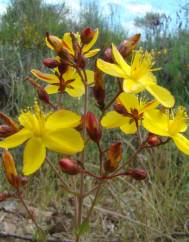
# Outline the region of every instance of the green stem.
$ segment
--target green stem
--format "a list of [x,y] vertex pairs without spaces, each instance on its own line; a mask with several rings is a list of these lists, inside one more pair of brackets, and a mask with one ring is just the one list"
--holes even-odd
[[55,173],[61,182],[62,185],[65,191],[68,191],[66,192],[70,193],[74,195],[78,195],[78,193],[70,190],[67,184],[66,184],[56,168],[49,159],[50,158],[46,157],[46,160],[49,165],[51,168]]
[[[87,78],[85,70],[83,70],[84,78],[79,68],[77,68],[78,73],[80,76],[83,82],[85,88],[84,103],[84,108],[83,113],[84,117],[83,122],[83,137],[85,141],[86,139],[86,119],[85,119],[87,111],[88,105],[88,93]],[[81,173],[80,178],[80,185],[79,194],[77,197],[78,204],[78,208],[77,217],[78,215],[77,222],[77,227],[79,227],[82,223],[82,215],[84,195],[84,175],[85,174]],[[81,156],[81,162],[84,163],[85,161],[85,147],[84,149]],[[76,242],[79,242],[80,240],[80,236],[78,233],[76,236]]]
[[45,236],[45,234],[41,227],[39,226],[33,215],[26,204],[19,189],[17,189],[17,195],[21,203],[27,212],[32,221],[36,227],[38,232],[39,230],[44,237],[44,242],[46,241]]

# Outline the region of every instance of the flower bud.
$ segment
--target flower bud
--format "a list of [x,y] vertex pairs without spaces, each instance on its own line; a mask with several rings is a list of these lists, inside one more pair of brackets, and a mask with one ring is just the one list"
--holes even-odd
[[155,146],[160,144],[161,142],[161,140],[159,136],[155,134],[151,133],[150,132],[147,138],[147,143],[151,146]]
[[121,55],[125,58],[129,55],[136,46],[138,42],[140,39],[141,35],[139,34],[135,34],[135,35],[131,37],[127,40],[124,40],[118,47],[118,49]]
[[54,68],[58,66],[59,64],[60,63],[56,60],[52,58],[46,58],[43,60],[43,64],[47,67],[50,68]]
[[146,170],[139,168],[130,168],[127,173],[127,175],[128,175],[137,180],[144,180],[148,175]]
[[87,132],[89,136],[94,142],[98,143],[101,138],[102,133],[101,132],[101,128],[99,122],[95,116],[92,112],[87,112],[85,119],[86,117],[86,126]]
[[2,124],[4,125],[0,125],[0,136],[1,138],[5,138],[17,132],[17,131],[10,126],[6,124]]
[[40,100],[47,104],[50,104],[50,99],[48,94],[44,88],[40,86],[39,86],[35,89],[37,89],[38,96]]
[[26,177],[18,176],[17,171],[15,166],[15,162],[10,152],[6,149],[5,148],[2,154],[4,170],[5,170],[5,175],[7,180],[13,187],[17,189],[21,186],[23,186],[27,183],[27,179]]
[[14,197],[14,195],[10,193],[5,192],[1,192],[0,195],[0,202],[2,202],[8,199],[9,198]]
[[39,99],[47,104],[51,104],[49,96],[45,89],[33,80],[32,78],[28,77],[27,78],[27,79],[36,90],[38,95]]
[[62,40],[59,38],[53,35],[49,35],[49,33],[46,33],[46,37],[48,42],[50,45],[51,46],[52,46],[54,50],[58,53],[62,50],[63,46]]
[[124,115],[128,115],[128,113],[125,107],[120,103],[115,103],[113,106],[114,110],[120,114]]
[[100,70],[96,69],[94,73],[94,82],[93,93],[98,105],[102,108],[104,107],[105,93],[105,88],[103,79],[102,74],[102,72]]
[[119,142],[120,143],[112,144],[110,147],[108,151],[108,157],[109,159],[105,162],[104,167],[105,171],[111,172],[115,171],[118,167],[119,163],[122,159],[122,154],[123,150],[122,148],[122,144]]
[[114,62],[112,53],[112,49],[110,47],[105,50],[103,59],[107,62],[113,63]]
[[17,175],[17,171],[16,169],[14,160],[10,152],[6,149],[5,148],[2,154],[3,162],[3,164],[5,172],[6,178],[11,185],[15,187],[15,179],[14,179]]
[[76,175],[80,173],[81,173],[82,169],[78,164],[77,161],[67,158],[62,158],[59,162],[59,164],[63,172],[68,174],[71,175]]
[[88,27],[84,28],[81,32],[80,36],[81,38],[81,42],[84,44],[88,44],[93,38],[95,34],[95,32],[92,28]]
[[[1,112],[0,113],[0,118],[3,122],[4,121],[5,124],[12,129],[12,133],[14,131],[15,134],[18,130],[19,132],[19,127],[15,121],[8,116]],[[2,125],[3,126],[2,129],[4,129],[5,131],[6,127]]]

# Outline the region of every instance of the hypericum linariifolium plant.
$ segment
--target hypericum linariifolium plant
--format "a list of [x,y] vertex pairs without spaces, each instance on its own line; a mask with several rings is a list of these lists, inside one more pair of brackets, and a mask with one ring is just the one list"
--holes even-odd
[[[23,198],[23,187],[27,182],[27,176],[34,174],[46,161],[60,180],[64,190],[75,197],[75,225],[74,230],[76,242],[80,241],[82,233],[89,225],[89,221],[101,190],[106,185],[108,180],[121,176],[126,178],[130,177],[139,181],[146,179],[148,175],[146,170],[135,165],[136,156],[145,149],[162,145],[173,140],[178,149],[189,156],[189,140],[182,134],[188,129],[188,117],[184,107],[173,108],[175,101],[171,93],[165,88],[159,85],[154,72],[160,70],[155,64],[154,55],[141,49],[135,49],[140,38],[139,33],[124,41],[118,46],[108,47],[105,51],[102,59],[97,59],[93,70],[87,70],[88,58],[94,58],[100,50],[93,48],[98,38],[98,29],[94,30],[88,27],[78,33],[65,33],[62,39],[47,33],[45,40],[48,47],[55,53],[54,57],[44,59],[43,64],[51,70],[47,74],[33,68],[32,73],[39,81],[30,77],[26,78],[36,91],[38,99],[34,101],[34,107],[22,110],[17,122],[1,112],[0,117],[3,122],[0,127],[0,146],[3,150],[3,163],[7,181],[15,188],[15,192],[5,193],[0,194],[0,201],[13,198],[20,199],[41,234],[45,234],[40,227],[30,212]],[[130,134],[137,136],[136,149],[129,157],[124,157],[124,148],[120,140],[114,143],[110,140],[108,146],[102,142],[103,129],[120,128],[126,137]],[[8,149],[15,148],[24,144],[23,155],[23,176],[18,176],[13,157]],[[95,173],[87,168],[86,148],[90,141],[97,147],[98,153],[90,159],[98,162],[99,172]],[[83,96],[83,111],[79,114],[67,109],[63,97],[67,92],[77,103],[79,97]],[[113,98],[107,102],[104,80],[104,73],[111,76],[116,77],[115,82],[118,88]],[[95,194],[90,208],[83,213],[83,202],[90,194]],[[88,103],[94,101],[102,114],[98,117],[88,109]],[[49,157],[50,151],[61,155],[58,168]],[[72,188],[67,184],[65,173],[75,178],[76,189]],[[93,186],[87,191],[85,185],[86,177],[91,177]],[[143,97],[144,92],[152,96],[152,100]],[[106,82],[106,86],[112,85],[112,78]],[[42,103],[46,106],[47,113],[43,111]],[[51,95],[55,95],[58,99],[50,99]],[[93,97],[89,94],[89,89],[92,89]]]

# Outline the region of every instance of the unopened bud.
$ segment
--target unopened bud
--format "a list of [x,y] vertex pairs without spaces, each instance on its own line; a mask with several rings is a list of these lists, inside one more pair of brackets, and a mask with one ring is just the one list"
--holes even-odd
[[2,124],[4,125],[0,125],[0,136],[1,138],[5,138],[17,132],[17,131],[10,126],[6,124]]
[[15,166],[15,162],[11,154],[8,150],[5,149],[2,154],[3,162],[3,164],[5,172],[6,178],[10,184],[14,187],[16,187],[15,184],[15,178],[17,175],[17,171]]
[[119,163],[122,159],[122,154],[123,150],[122,148],[122,144],[119,142],[120,143],[112,144],[110,147],[108,151],[108,157],[109,159],[105,162],[104,167],[105,171],[111,172],[115,171],[118,167]]
[[43,64],[47,67],[50,68],[54,68],[58,66],[59,64],[60,63],[56,60],[52,58],[46,58],[43,60]]
[[68,65],[63,63],[61,63],[58,67],[58,69],[60,73],[60,74],[64,74],[68,69]]
[[81,32],[80,36],[81,38],[81,42],[84,44],[88,44],[93,38],[95,34],[95,32],[92,28],[88,27],[84,28]]
[[39,99],[47,104],[50,104],[50,99],[48,94],[45,89],[40,86],[36,88],[37,90],[38,95]]
[[5,192],[1,192],[0,195],[0,202],[2,202],[8,199],[8,198],[15,197],[13,194]]
[[85,119],[86,117],[86,126],[87,132],[89,136],[94,142],[98,143],[101,138],[102,133],[101,132],[101,128],[98,120],[92,112],[87,112]]
[[62,50],[63,46],[62,40],[59,38],[53,35],[49,35],[49,33],[46,33],[46,37],[48,42],[58,54],[61,50]]
[[151,133],[150,132],[147,138],[147,142],[150,146],[154,146],[158,145],[162,142],[160,137],[158,135]]
[[38,95],[39,99],[47,104],[51,104],[49,96],[45,89],[33,80],[32,78],[28,77],[27,78],[27,79],[36,90]]
[[127,40],[124,40],[118,47],[118,49],[121,55],[125,58],[129,55],[136,46],[140,39],[141,35],[139,34],[135,34],[135,35],[131,37]]
[[[18,125],[13,119],[1,112],[0,113],[0,119],[14,131],[14,133],[18,131],[19,131],[19,126]],[[7,129],[4,127],[3,127],[3,128]]]
[[59,162],[59,164],[63,172],[68,174],[71,175],[76,175],[80,173],[81,173],[82,169],[75,160],[67,158],[62,158]]
[[112,49],[111,48],[107,48],[104,53],[104,55],[103,59],[107,62],[113,63],[114,62],[112,53]]
[[102,108],[104,107],[105,93],[105,88],[103,78],[102,72],[100,70],[96,69],[94,73],[94,82],[93,93],[98,105]]
[[125,107],[120,103],[115,103],[113,107],[116,112],[118,112],[118,113],[123,115],[127,115],[128,113]]
[[137,180],[142,180],[146,179],[146,178],[148,175],[146,170],[139,168],[130,168],[127,173],[127,175],[128,175]]

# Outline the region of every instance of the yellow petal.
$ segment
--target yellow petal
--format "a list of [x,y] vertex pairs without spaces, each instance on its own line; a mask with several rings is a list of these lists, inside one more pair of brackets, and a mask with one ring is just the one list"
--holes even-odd
[[115,61],[116,61],[119,66],[120,64],[120,66],[127,75],[130,75],[131,68],[126,62],[121,55],[115,46],[115,45],[112,44],[112,49],[113,55],[115,59]]
[[67,71],[63,74],[63,78],[65,81],[75,79],[75,77],[77,74],[76,70],[74,68],[70,67],[68,67]]
[[46,147],[53,151],[66,154],[73,154],[82,151],[84,147],[84,143],[82,138],[79,132],[72,128],[67,128],[63,129],[59,129],[55,131],[49,132],[44,136],[44,140]]
[[144,113],[143,119],[142,123],[145,128],[146,129],[150,132],[161,136],[169,136],[168,129],[168,125],[169,119],[167,115],[163,113],[159,110],[152,109],[154,110],[150,110]]
[[132,134],[136,133],[137,130],[136,125],[134,121],[132,122],[131,123],[129,119],[129,122],[128,122],[119,128],[125,133],[128,134]]
[[99,49],[92,49],[94,50],[89,51],[83,55],[86,56],[84,57],[89,58],[94,56],[101,50]]
[[32,71],[31,69],[31,73],[39,79],[51,84],[55,83],[59,83],[59,81],[58,77],[53,74],[49,74],[41,72],[38,70],[33,69]]
[[75,97],[79,97],[83,95],[85,91],[84,85],[79,76],[80,75],[76,75],[75,80],[66,87],[65,91],[71,96]]
[[112,112],[108,112],[102,119],[101,122],[102,126],[106,127],[107,128],[114,128],[119,127],[123,125],[128,122],[129,118],[128,117],[124,117],[124,116],[114,111],[110,111]]
[[145,112],[147,111],[155,108],[160,104],[159,101],[155,100],[152,100],[148,102],[141,105],[140,109],[140,113]]
[[94,83],[94,72],[90,70],[86,70],[87,80],[88,84],[90,84]]
[[26,140],[32,136],[32,132],[27,129],[24,128],[22,129],[16,133],[8,137],[2,141],[0,141],[0,147],[3,148],[13,148],[18,146],[26,141]]
[[57,85],[47,85],[45,88],[46,92],[49,94],[54,94],[59,92],[59,86]]
[[24,156],[23,160],[24,164],[23,171],[24,175],[29,175],[33,173],[39,169],[44,161],[46,156],[46,149],[41,139],[42,138],[34,137],[27,142],[24,151]]
[[141,77],[136,81],[140,82],[143,86],[148,86],[153,85],[157,83],[157,78],[156,80],[155,74],[154,76],[152,72],[147,72],[146,74]]
[[73,112],[68,110],[61,109],[48,116],[47,121],[46,119],[45,127],[47,130],[51,130],[51,131],[63,128],[70,128],[75,127],[79,125],[81,120],[81,116],[80,116]]
[[121,93],[118,97],[118,99],[130,113],[131,109],[137,109],[138,111],[139,107],[139,102],[137,97],[134,94],[124,93],[125,92]]
[[108,74],[112,76],[123,78],[125,77],[125,74],[121,68],[116,64],[109,63],[102,60],[103,59],[98,59],[97,62],[97,66],[99,69],[107,74]]
[[189,141],[186,137],[181,134],[178,133],[178,134],[173,137],[172,137],[178,149],[180,150],[185,154],[189,155]]
[[153,96],[164,106],[170,108],[174,106],[175,102],[175,100],[171,93],[166,89],[160,86],[153,84],[155,85],[146,86],[147,91]]
[[85,44],[82,50],[83,54],[84,53],[90,50],[95,43],[96,43],[99,33],[98,29],[96,29],[93,39],[86,45]]
[[72,43],[72,39],[70,35],[70,33],[65,33],[63,37],[63,46],[66,50],[67,48],[67,50],[70,54],[74,55],[74,52]]
[[129,93],[133,93],[133,94],[135,93],[136,94],[144,90],[145,89],[144,85],[139,82],[134,81],[136,80],[130,79],[124,79],[123,84],[123,88],[124,92]]

